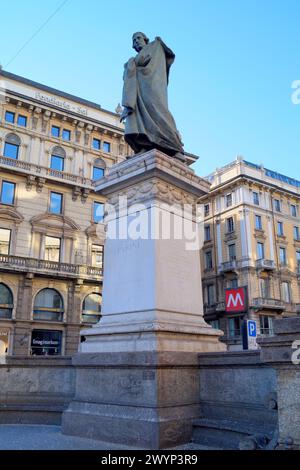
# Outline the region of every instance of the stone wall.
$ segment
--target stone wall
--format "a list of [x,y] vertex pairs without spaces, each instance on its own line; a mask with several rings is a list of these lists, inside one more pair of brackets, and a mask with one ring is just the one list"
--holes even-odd
[[0,364],[0,381],[1,385],[0,394],[0,424],[24,423],[25,424],[60,424],[62,411],[66,409],[75,392],[75,370],[71,364],[71,358],[58,358],[44,357],[40,358],[16,357],[6,357],[6,364]]
[[225,419],[245,421],[259,424],[263,424],[267,423],[271,426],[277,423],[277,413],[276,409],[277,393],[276,373],[274,369],[262,363],[260,359],[260,355],[258,351],[239,351],[241,352],[213,353],[199,354],[200,372],[200,404],[202,416],[213,419]]

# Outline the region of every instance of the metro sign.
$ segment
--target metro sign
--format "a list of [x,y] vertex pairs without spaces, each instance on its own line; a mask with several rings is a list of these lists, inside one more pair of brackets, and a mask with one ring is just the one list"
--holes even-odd
[[241,288],[236,288],[226,289],[225,294],[225,298],[226,312],[243,312],[247,311],[247,288],[245,287],[239,287]]

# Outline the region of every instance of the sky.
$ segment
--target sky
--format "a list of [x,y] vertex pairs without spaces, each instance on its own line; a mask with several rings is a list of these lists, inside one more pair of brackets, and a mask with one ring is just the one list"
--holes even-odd
[[[104,108],[113,111],[121,100],[123,65],[134,53],[131,40],[133,31],[144,31],[151,40],[159,35],[177,56],[170,73],[169,94],[169,105],[185,144],[185,150],[200,156],[194,167],[197,174],[204,176],[235,159],[239,155],[246,159],[300,180],[300,105],[292,102],[292,83],[300,78],[300,0],[67,0],[61,9],[44,25],[64,0],[0,0],[2,21],[0,31],[0,62],[5,70],[98,103]],[[19,51],[29,41],[25,48]]]

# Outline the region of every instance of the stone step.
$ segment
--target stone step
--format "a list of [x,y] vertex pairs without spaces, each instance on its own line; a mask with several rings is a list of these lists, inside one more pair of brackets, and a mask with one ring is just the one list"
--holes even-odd
[[193,429],[193,444],[221,449],[226,449],[230,450],[239,449],[239,443],[251,436],[266,436],[270,441],[273,435],[274,429],[269,426],[255,425],[246,422],[222,419],[212,419],[202,418],[194,422]]

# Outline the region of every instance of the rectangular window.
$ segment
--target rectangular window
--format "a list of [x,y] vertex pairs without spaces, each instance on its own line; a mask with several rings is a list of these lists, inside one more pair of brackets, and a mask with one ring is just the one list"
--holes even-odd
[[1,193],[0,202],[3,204],[7,204],[12,205],[14,204],[15,194],[15,184],[10,182],[4,181],[2,182]]
[[205,241],[210,241],[211,239],[211,229],[210,225],[206,225],[204,229]]
[[294,231],[294,240],[299,241],[300,239],[300,233],[299,228],[298,226],[294,226],[293,233]]
[[296,260],[298,268],[299,270],[300,264],[300,251],[296,251]]
[[11,230],[7,229],[0,228],[0,254],[3,255],[9,255],[10,251],[10,250]]
[[292,205],[290,206],[291,212],[291,216],[293,217],[297,217],[297,209],[296,205]]
[[92,145],[95,150],[100,150],[101,148],[101,140],[94,138],[93,137]]
[[104,218],[104,203],[94,202],[93,207],[93,221],[96,223],[103,222]]
[[60,214],[62,213],[62,209],[63,195],[59,193],[53,192],[51,192],[50,195],[50,212],[56,214]]
[[277,223],[277,232],[278,236],[284,236],[284,231],[283,222],[279,221]]
[[229,281],[229,287],[232,288],[238,288],[238,278],[234,278],[230,280]]
[[256,205],[260,205],[259,197],[259,193],[255,192],[253,192],[253,203]]
[[108,142],[103,142],[103,151],[107,153],[110,153],[111,149],[111,144]]
[[59,238],[47,236],[45,238],[45,258],[43,258],[47,261],[58,262],[60,261],[60,257],[61,239]]
[[289,303],[291,302],[291,296],[290,283],[285,281],[281,283],[282,291],[282,297],[284,301],[284,302]]
[[214,305],[215,301],[214,292],[214,285],[212,284],[208,285],[207,286],[207,304],[210,306]]
[[15,113],[8,111],[6,111],[5,116],[5,121],[9,123],[14,123],[15,119]]
[[227,194],[225,197],[225,201],[226,207],[230,207],[232,204],[232,194],[230,193],[231,194]]
[[255,228],[258,230],[262,230],[262,217],[259,215],[255,215]]
[[22,115],[18,115],[17,124],[22,127],[27,127],[27,117]]
[[12,144],[7,142],[5,142],[4,151],[4,156],[10,158],[14,159],[18,159],[19,149],[19,145]]
[[206,269],[211,269],[213,268],[212,257],[212,253],[211,251],[207,251],[205,254],[205,265]]
[[273,317],[261,315],[260,318],[260,334],[266,336],[273,336]]
[[212,327],[212,328],[216,329],[220,329],[220,322],[217,318],[217,320],[213,320],[206,322],[209,323]]
[[264,244],[260,242],[258,242],[257,245],[257,258],[258,260],[263,259],[264,259],[265,256],[264,251]]
[[50,168],[54,170],[60,171],[64,171],[64,158],[59,156],[53,155],[51,155],[51,161]]
[[204,216],[209,216],[210,212],[210,206],[211,205],[207,204],[205,205],[204,206]]
[[276,199],[274,199],[274,210],[278,212],[281,212],[281,204],[280,200]]
[[232,261],[236,260],[236,246],[235,244],[232,244],[228,245],[228,248],[229,260]]
[[270,296],[270,284],[269,279],[263,278],[261,278],[260,281],[260,285],[261,297],[265,299],[268,299]]
[[48,356],[54,356],[62,354],[62,331],[46,330],[33,330],[31,338],[31,355]]
[[92,266],[94,266],[102,269],[103,267],[103,245],[97,245],[93,244],[92,247]]
[[234,222],[233,217],[231,217],[227,219],[227,232],[230,233],[234,231]]
[[52,126],[51,131],[51,135],[54,137],[58,138],[60,135],[60,128],[56,126]]
[[104,174],[104,169],[102,168],[97,167],[93,167],[93,180],[97,180],[101,178],[103,178]]
[[239,338],[241,335],[241,318],[239,317],[235,317],[233,318],[229,318],[228,321],[228,330],[229,338]]
[[70,141],[71,139],[71,131],[66,129],[63,129],[62,134],[62,136],[63,140]]
[[280,263],[281,265],[285,265],[287,264],[286,249],[282,247],[280,247],[279,251],[279,255]]

